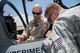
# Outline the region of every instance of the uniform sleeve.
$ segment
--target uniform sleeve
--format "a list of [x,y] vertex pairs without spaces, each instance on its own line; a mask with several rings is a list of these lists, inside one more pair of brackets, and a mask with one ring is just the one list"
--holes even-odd
[[30,33],[29,32],[29,27],[27,26],[23,31],[21,35],[25,37],[27,39]]
[[73,19],[75,25],[74,30],[76,35],[77,34],[75,37],[76,42],[80,50],[80,16],[74,16]]
[[29,38],[31,29],[32,29],[33,24],[33,20],[31,21],[30,21],[29,25],[26,27],[25,32],[27,36],[27,38]]
[[45,35],[49,27],[49,26],[48,22],[44,22],[43,24],[42,22],[42,26],[40,23],[41,27],[40,25],[38,29],[39,29],[39,32],[38,32],[36,37],[40,39],[41,38],[45,38],[46,36]]
[[[75,41],[71,30],[73,27],[74,26],[69,25],[67,25],[71,23],[67,23],[61,20],[59,21],[55,21],[53,27],[53,32],[52,30],[53,35],[52,33],[53,38],[52,38],[55,44],[55,49],[59,51],[61,49],[64,47],[65,48],[65,52],[69,52],[72,53],[74,49],[74,53],[75,51],[77,53],[78,51],[77,50]],[[60,38],[56,38],[58,35],[59,37]],[[64,43],[65,43],[65,44],[64,45]],[[55,37],[55,38],[54,38],[54,37]]]

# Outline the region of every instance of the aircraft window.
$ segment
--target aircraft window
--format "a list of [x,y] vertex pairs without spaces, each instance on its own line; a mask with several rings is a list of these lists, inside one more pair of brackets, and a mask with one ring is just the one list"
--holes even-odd
[[62,0],[62,2],[65,6],[70,7],[74,6],[79,3],[80,3],[80,0]]
[[[4,12],[5,10],[4,15],[10,14],[10,16],[12,16],[17,25],[17,28],[19,25],[19,27],[23,26],[23,25],[19,17],[16,13],[10,6],[6,5],[4,7]],[[24,15],[23,16],[24,18]],[[18,31],[18,28],[17,29]],[[22,29],[23,29],[23,28],[22,27]]]
[[[8,29],[8,33],[9,35],[7,36],[10,39],[11,42],[13,41],[14,42],[16,40],[16,36],[18,32],[18,30],[17,30],[18,28],[16,28],[20,26],[19,23],[23,26],[23,25],[18,15],[16,13],[9,5],[6,4],[4,7],[4,12],[3,15],[4,15],[5,23],[7,29]],[[19,20],[19,21],[18,21]],[[22,28],[21,28],[22,29]],[[13,40],[14,40],[14,41]]]

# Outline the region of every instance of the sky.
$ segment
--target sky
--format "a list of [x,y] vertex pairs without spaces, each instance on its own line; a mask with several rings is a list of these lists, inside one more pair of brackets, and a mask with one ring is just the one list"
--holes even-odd
[[[32,7],[36,4],[40,4],[42,6],[43,14],[44,16],[44,13],[45,9],[49,2],[50,3],[54,1],[52,0],[35,0],[32,2],[25,0],[26,2],[26,7],[28,15],[28,19],[32,19],[29,17],[32,16]],[[8,0],[15,5],[21,15],[25,14],[24,13],[22,3],[21,1],[23,0]],[[67,6],[68,7],[75,5],[75,4],[80,2],[80,0],[62,0],[63,4]],[[5,5],[4,10],[9,12],[11,16],[16,17],[14,16],[18,16],[17,15],[13,9],[7,5]],[[17,21],[19,21],[18,18]]]

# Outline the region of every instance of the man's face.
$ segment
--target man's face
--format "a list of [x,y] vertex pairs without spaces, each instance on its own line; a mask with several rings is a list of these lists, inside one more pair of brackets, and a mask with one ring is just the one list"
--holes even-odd
[[41,17],[42,10],[41,7],[34,7],[32,11],[33,15],[35,21],[39,20]]

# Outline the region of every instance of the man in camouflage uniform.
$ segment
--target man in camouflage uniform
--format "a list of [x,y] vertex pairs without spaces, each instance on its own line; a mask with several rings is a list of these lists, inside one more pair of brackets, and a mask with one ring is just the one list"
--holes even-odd
[[[29,23],[29,25],[26,29],[26,30],[22,32],[24,33],[20,36],[22,36],[22,41],[23,39],[32,40],[44,38],[45,31],[48,29],[48,23],[45,21],[44,20],[41,15],[42,13],[42,8],[39,4],[35,4],[37,5],[33,6],[32,12],[33,16],[33,20]],[[27,36],[26,34],[27,32]]]
[[[49,19],[52,19],[54,23],[53,24],[52,36],[49,38],[43,41],[44,46],[43,44],[44,48],[43,49],[48,53],[79,53],[80,42],[79,44],[80,40],[80,14],[79,16],[80,12],[80,6],[75,7],[70,9],[66,9],[68,10],[62,8],[61,6],[55,3],[50,3],[47,7],[45,12],[45,16]],[[51,49],[53,50],[48,50]]]

